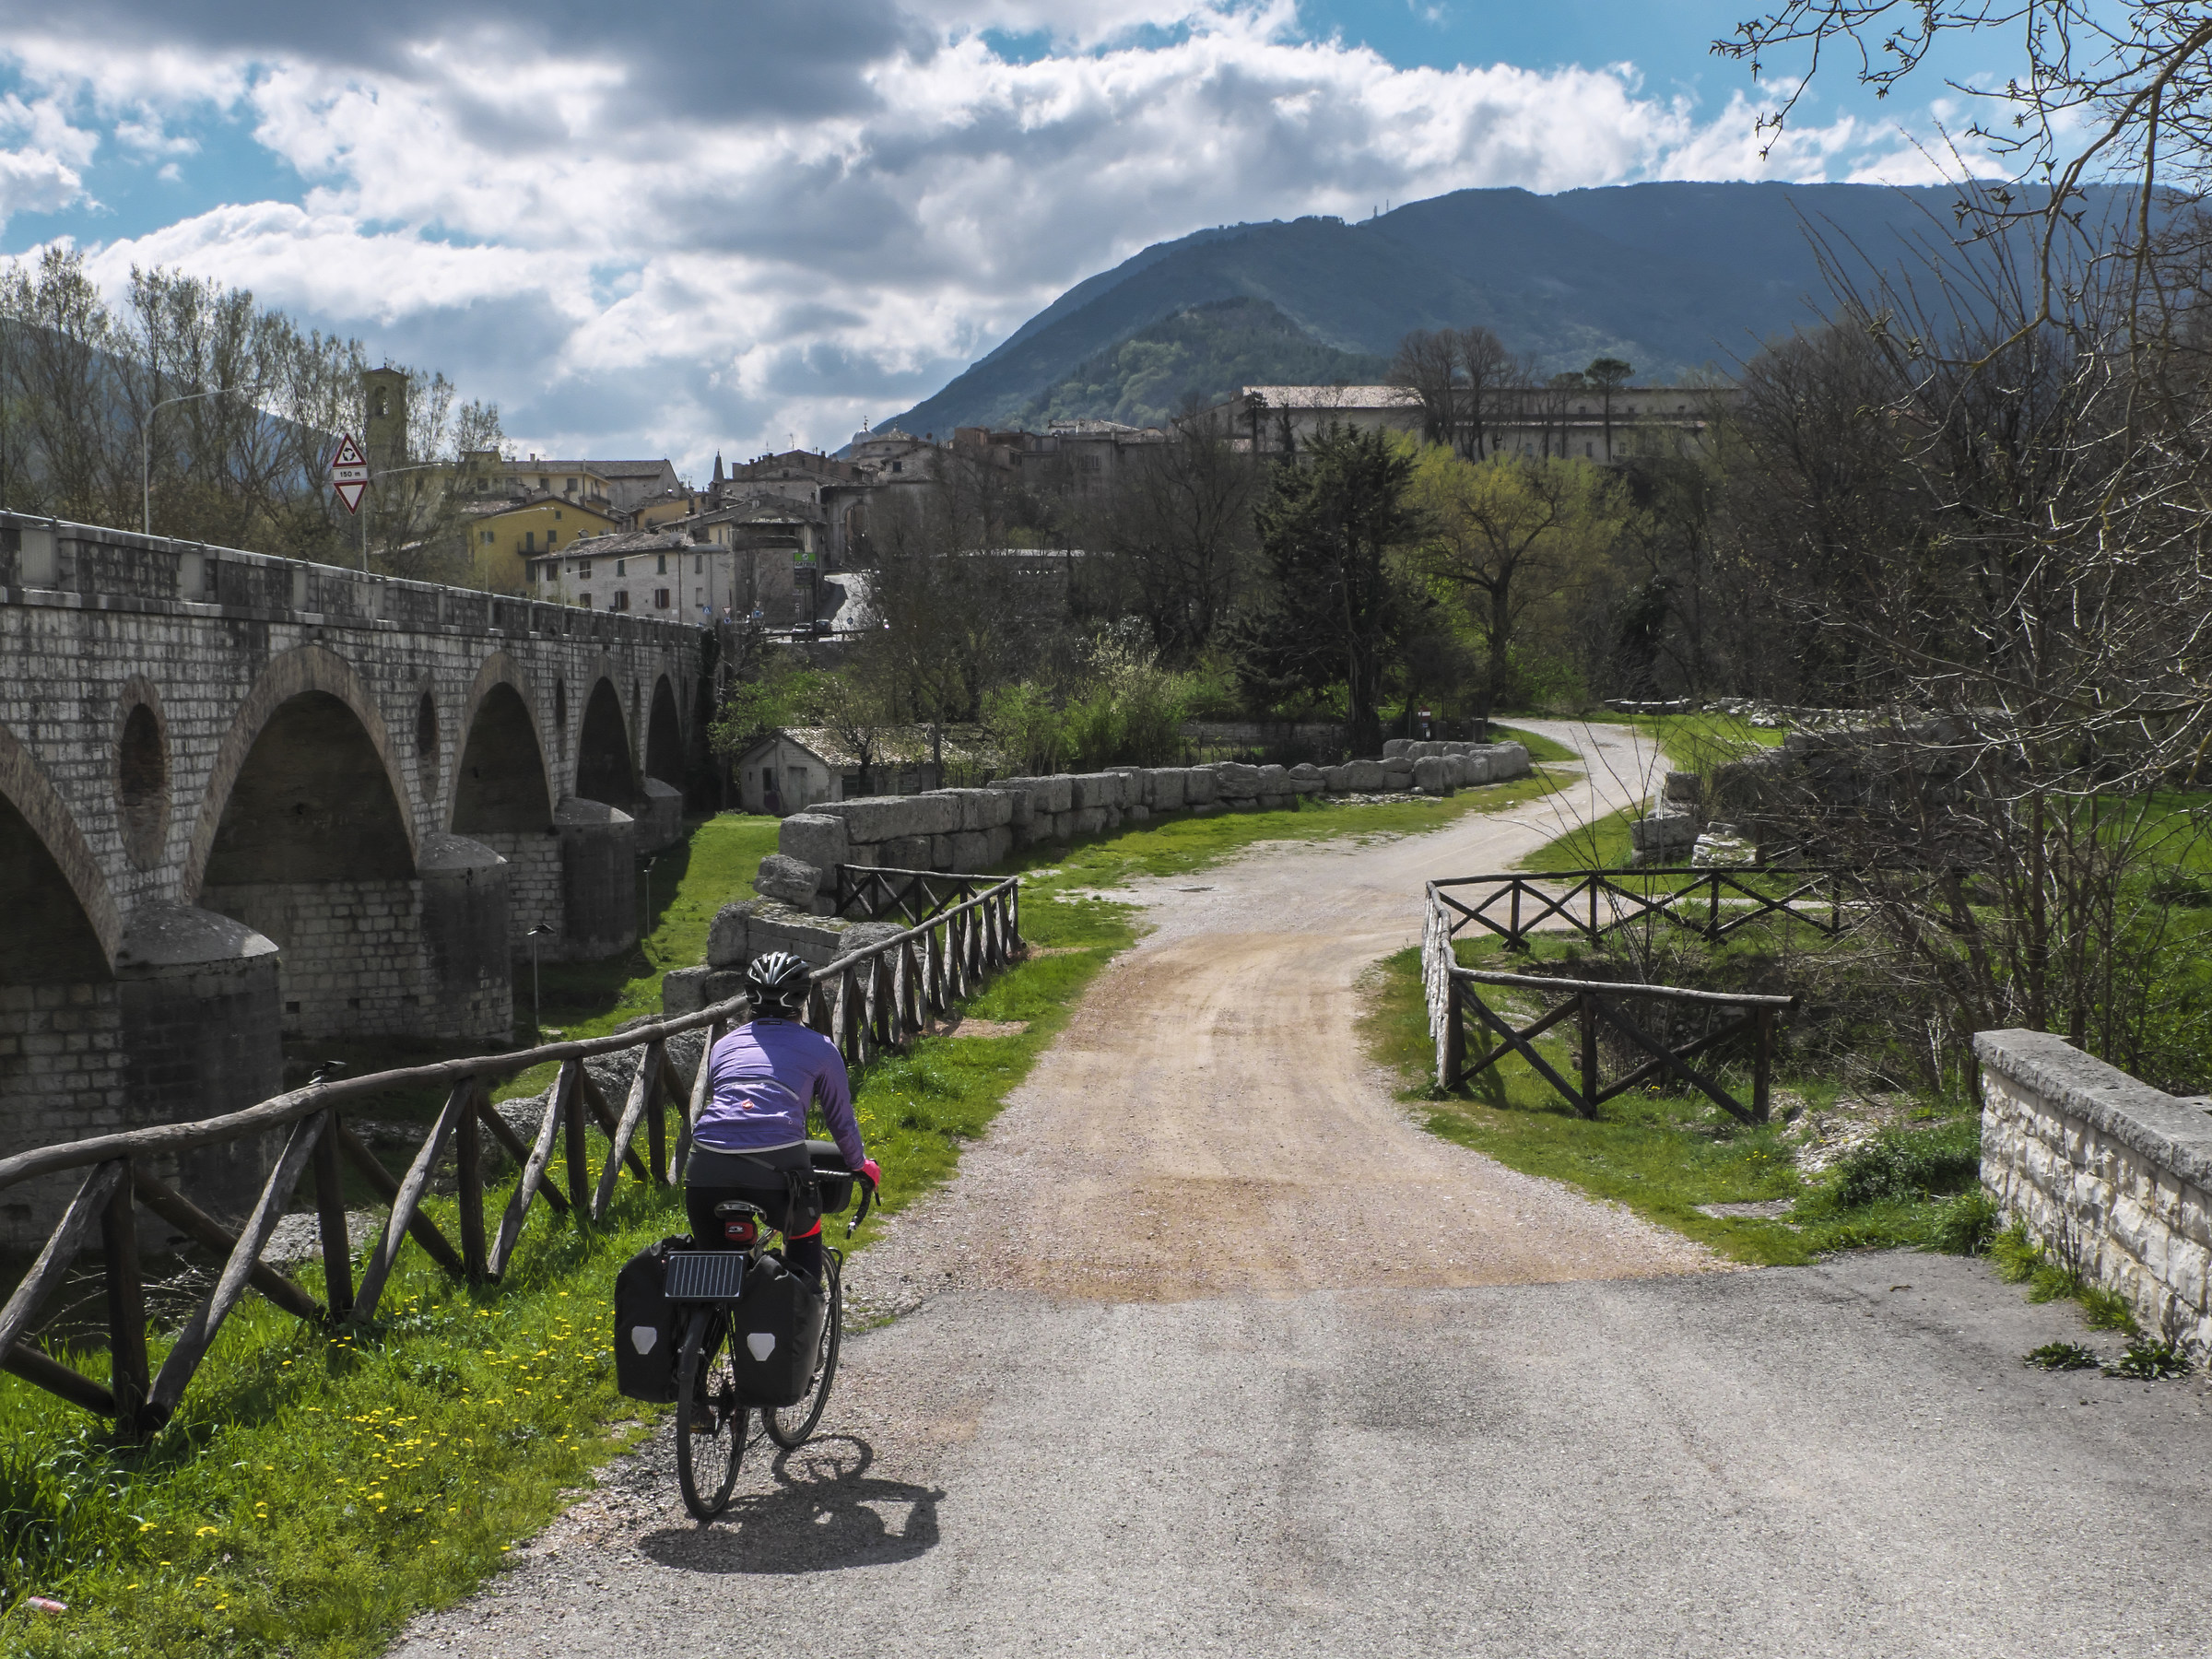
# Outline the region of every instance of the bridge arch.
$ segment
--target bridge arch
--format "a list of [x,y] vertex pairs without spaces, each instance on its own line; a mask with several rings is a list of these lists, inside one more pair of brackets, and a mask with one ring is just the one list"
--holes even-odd
[[657,677],[653,690],[647,733],[645,768],[646,775],[679,789],[683,786],[685,772],[685,750],[678,702],[669,676],[664,673]]
[[[417,851],[414,816],[403,809],[405,772],[382,714],[350,666],[338,654],[317,643],[286,652],[269,664],[241,703],[219,746],[196,814],[181,888],[183,902],[194,903],[208,883],[210,861],[227,820],[234,830],[244,830],[243,817],[272,803],[239,798],[239,782],[258,747],[263,750],[260,782],[283,793],[286,782],[271,763],[293,753],[331,793],[331,802],[321,806],[296,793],[285,807],[293,819],[308,818],[356,840],[377,870],[412,876]],[[324,868],[335,864],[335,853],[323,837],[271,836],[265,823],[262,839],[276,841],[271,853],[300,867]],[[371,821],[347,827],[338,821],[330,806],[342,797],[370,812]],[[333,741],[337,751],[319,757],[312,748],[318,735]],[[312,843],[287,856],[283,841]],[[292,708],[276,733],[269,728],[287,706]],[[263,747],[267,737],[282,747]]]
[[123,934],[122,915],[89,845],[68,807],[36,760],[5,725],[0,725],[0,915],[7,916],[14,945],[0,956],[0,983],[16,984],[101,982],[109,980]]
[[577,739],[574,791],[576,796],[629,810],[640,796],[638,771],[628,722],[613,679],[603,674],[596,679],[587,700]]
[[453,832],[482,839],[486,831],[542,832],[550,823],[555,802],[545,743],[530,683],[514,660],[504,651],[494,653],[482,665],[468,696],[448,823]]

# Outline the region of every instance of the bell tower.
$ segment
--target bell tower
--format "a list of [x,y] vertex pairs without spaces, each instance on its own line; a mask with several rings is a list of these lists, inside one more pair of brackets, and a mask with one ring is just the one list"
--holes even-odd
[[365,371],[363,378],[364,410],[362,425],[363,446],[373,472],[382,473],[407,464],[407,387],[406,371],[387,367]]

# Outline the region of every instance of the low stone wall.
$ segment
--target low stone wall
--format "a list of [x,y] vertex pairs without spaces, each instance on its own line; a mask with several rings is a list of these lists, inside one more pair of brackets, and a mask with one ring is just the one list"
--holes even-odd
[[2212,1341],[2212,1112],[2205,1101],[2168,1096],[2048,1033],[2011,1029],[1975,1035],[1984,1100],[1981,1182],[2010,1220],[2019,1220],[2033,1238],[2095,1284],[2128,1298],[2146,1330],[2184,1341],[2202,1353]]

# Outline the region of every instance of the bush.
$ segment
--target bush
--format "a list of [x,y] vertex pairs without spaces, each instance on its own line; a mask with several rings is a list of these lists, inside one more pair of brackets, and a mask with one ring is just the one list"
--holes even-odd
[[1980,1161],[1979,1118],[1964,1118],[1928,1129],[1888,1132],[1843,1158],[1836,1167],[1835,1203],[1847,1208],[1894,1198],[1912,1198],[1965,1192],[1978,1180]]

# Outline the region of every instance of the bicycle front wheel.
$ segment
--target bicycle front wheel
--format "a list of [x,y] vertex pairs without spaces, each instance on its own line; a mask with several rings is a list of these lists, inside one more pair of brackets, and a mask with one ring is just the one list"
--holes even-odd
[[813,1434],[823,1414],[835,1372],[841,1339],[841,1253],[826,1252],[825,1269],[829,1300],[808,1393],[789,1407],[763,1408],[763,1420],[770,1437],[780,1446],[787,1450],[798,1447]]
[[734,1371],[724,1338],[730,1323],[718,1309],[701,1306],[690,1312],[681,1347],[677,1373],[677,1458],[679,1485],[686,1506],[696,1518],[708,1521],[726,1507],[735,1486],[746,1441],[748,1410],[736,1401]]

